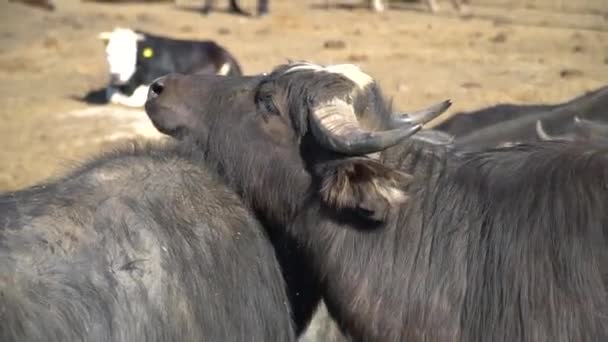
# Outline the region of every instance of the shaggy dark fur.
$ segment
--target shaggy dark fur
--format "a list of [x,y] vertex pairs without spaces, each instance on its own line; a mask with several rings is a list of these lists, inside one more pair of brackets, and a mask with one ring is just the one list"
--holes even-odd
[[3,194],[0,199],[0,340],[8,342],[45,341],[290,341],[295,340],[284,282],[273,248],[260,225],[242,203],[202,161],[200,153],[186,148],[135,147],[96,159],[64,178],[25,190]]
[[397,215],[388,218],[383,229],[368,231],[366,223],[343,221],[329,210],[317,202],[310,205],[290,230],[311,248],[310,253],[326,285],[324,296],[329,310],[351,334],[367,341],[599,341],[608,338],[606,279],[608,217],[605,208],[608,198],[608,151],[562,143],[539,143],[457,157],[447,152],[429,154],[428,146],[409,146],[408,153],[388,154],[381,160],[386,164],[415,174],[408,190],[409,200]]
[[[287,91],[294,96],[303,93],[308,86],[327,89],[328,93],[321,100],[332,97],[331,93],[338,85],[342,91],[350,91],[354,84],[333,73],[321,81],[308,72],[294,73],[292,79],[297,82],[285,84],[286,80],[280,76],[289,66],[283,66],[267,77],[260,76],[215,78],[202,75],[194,75],[183,79],[169,77],[163,81],[164,87],[160,98],[169,100],[147,104],[147,112],[155,126],[162,132],[181,138],[195,132],[194,140],[214,150],[210,154],[225,153],[226,158],[235,158],[239,161],[208,159],[209,163],[226,175],[225,179],[235,188],[258,213],[259,218],[268,231],[284,270],[298,332],[302,332],[310,320],[320,296],[319,281],[313,277],[301,247],[291,236],[285,234],[285,222],[290,222],[299,206],[306,200],[308,193],[299,191],[291,193],[291,189],[307,189],[311,186],[311,179],[299,154],[299,147],[292,142],[299,139],[294,132],[285,125],[286,119],[272,112],[287,105],[287,99],[276,95],[273,90]],[[303,97],[289,103],[294,109],[294,113],[302,109],[307,110],[309,98]],[[242,130],[227,130],[225,135],[215,129],[231,121],[238,126],[242,126]],[[195,86],[197,81],[220,81],[208,87]],[[276,145],[259,139],[260,135],[270,137]],[[213,122],[203,122],[198,115],[206,115]],[[303,129],[307,129],[307,122],[296,123]],[[223,110],[233,106],[240,109],[230,112]],[[360,95],[380,98],[372,92]],[[368,105],[363,101],[355,99],[365,109]],[[244,117],[240,113],[252,111],[251,115]],[[253,127],[260,119],[265,125]],[[376,215],[365,211],[357,211],[365,215]],[[263,151],[266,158],[259,158],[258,154]],[[303,75],[310,83],[306,84],[302,82]],[[171,99],[182,99],[185,101],[171,101]],[[237,181],[241,176],[246,182]],[[247,144],[248,148],[242,148],[241,144]],[[254,108],[249,107],[255,99]],[[278,201],[281,205],[275,206]]]
[[[329,311],[345,331],[359,341],[602,341],[608,338],[608,301],[606,293],[608,217],[608,151],[599,147],[561,143],[540,143],[462,155],[414,139],[385,151],[378,157],[347,157],[322,149],[307,130],[309,110],[317,101],[333,97],[350,98],[357,108],[374,87],[355,92],[352,83],[338,75],[324,72],[302,71],[284,74],[284,65],[268,75],[245,79],[192,76],[168,76],[164,91],[145,106],[155,124],[177,113],[192,120],[177,130],[184,136],[195,136],[209,161],[266,222],[273,222],[275,229],[287,226],[287,236],[295,239],[319,279]],[[376,195],[384,201],[374,200],[375,207],[367,204]],[[352,194],[351,202],[343,200],[342,194]]]

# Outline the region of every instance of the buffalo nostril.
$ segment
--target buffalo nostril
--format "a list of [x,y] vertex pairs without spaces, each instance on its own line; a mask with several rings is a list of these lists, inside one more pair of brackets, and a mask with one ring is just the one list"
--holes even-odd
[[158,82],[154,82],[151,86],[151,90],[156,96],[160,95],[163,91],[164,90],[164,86],[162,82],[160,81],[156,81]]
[[160,96],[164,89],[164,78],[160,77],[162,78],[157,79],[151,83],[148,92],[147,100],[150,100]]

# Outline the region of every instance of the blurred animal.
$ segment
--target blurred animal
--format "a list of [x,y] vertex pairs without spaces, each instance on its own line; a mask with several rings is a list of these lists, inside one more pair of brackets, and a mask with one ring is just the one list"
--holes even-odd
[[[371,9],[376,12],[382,12],[386,9],[385,0],[365,0],[369,7]],[[326,0],[325,3],[326,8],[329,8],[331,4],[334,1],[330,0]]]
[[177,2],[177,0],[81,0],[84,2],[92,2],[113,3],[148,3],[157,2],[155,3],[162,2]]
[[[581,119],[578,117],[574,117],[574,129],[570,132],[563,134],[553,135],[546,132],[540,120],[536,121],[536,131],[540,140],[548,141],[557,140],[578,142],[583,141],[587,141],[600,142],[604,144],[608,144],[608,124],[604,122],[596,122],[589,120]],[[608,116],[608,107],[606,110]]]
[[[467,0],[450,0],[450,3],[451,1],[453,7],[458,11],[462,13],[464,13],[468,11],[468,7],[464,4],[468,2]],[[437,3],[437,0],[424,0],[429,8],[431,12],[436,13],[441,9]]]
[[19,191],[0,195],[0,338],[2,342],[141,341],[295,341],[284,280],[272,246],[259,223],[241,201],[205,163],[201,153],[186,146],[136,146],[95,159],[61,179]]
[[377,12],[381,12],[384,11],[385,7],[385,5],[383,2],[383,0],[368,0],[369,5],[371,9]]
[[136,31],[126,28],[116,28],[112,31],[100,33],[98,37],[106,43],[106,54],[110,75],[110,81],[106,91],[106,98],[109,102],[134,107],[142,107],[146,100],[148,85],[155,79],[166,74],[174,72],[228,75],[241,75],[241,69],[235,58],[224,48],[213,41],[179,40],[160,36],[140,31]]
[[[388,1],[384,0],[365,0],[370,8],[371,9],[376,12],[383,12],[388,6]],[[467,11],[467,7],[463,5],[466,1],[464,0],[450,0],[455,9],[461,12]],[[437,5],[437,0],[423,0],[427,5],[431,11],[434,13],[438,12],[440,8],[438,4]],[[330,7],[331,0],[326,0],[326,7]]]
[[[546,142],[465,154],[454,152],[442,145],[415,139],[421,123],[394,113],[382,99],[379,87],[372,77],[352,65],[321,66],[309,63],[292,63],[276,67],[270,74],[248,77],[224,77],[196,75],[167,75],[151,85],[146,111],[159,130],[194,138],[212,166],[256,212],[263,222],[269,222],[298,242],[298,248],[304,250],[321,284],[328,311],[355,341],[608,341],[607,251],[608,151],[592,145]],[[423,117],[431,120],[440,110]]]
[[459,149],[482,149],[507,144],[522,142],[538,141],[536,122],[541,120],[544,127],[549,129],[552,134],[564,134],[574,130],[574,117],[600,122],[608,123],[608,85],[576,97],[564,103],[547,105],[542,104],[524,105],[501,104],[469,113],[458,113],[433,128],[440,130],[455,136],[455,147]]
[[[262,16],[267,15],[269,11],[268,4],[269,0],[258,0],[257,5],[257,12],[258,16]],[[250,14],[242,9],[239,5],[237,0],[229,0],[229,10],[234,13],[240,14],[241,15],[245,15],[249,16]],[[215,0],[205,0],[205,3],[201,13],[205,14],[209,14],[212,10],[214,6]]]
[[11,2],[17,2],[36,7],[50,11],[54,11],[55,9],[55,1],[53,0],[8,0]]

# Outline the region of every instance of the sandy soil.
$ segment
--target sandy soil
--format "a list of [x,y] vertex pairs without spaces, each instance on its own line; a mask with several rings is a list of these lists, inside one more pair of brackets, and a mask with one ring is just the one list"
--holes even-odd
[[[271,1],[271,16],[262,19],[242,18],[218,11],[206,18],[186,6],[197,6],[200,2],[182,0],[183,8],[177,8],[171,4],[117,5],[61,0],[56,11],[51,13],[4,1],[0,5],[0,176],[0,190],[18,189],[62,174],[70,165],[132,137],[153,138],[159,137],[143,112],[114,106],[89,106],[73,98],[104,85],[107,77],[102,43],[94,38],[97,33],[118,26],[126,26],[186,38],[214,39],[228,48],[240,61],[246,73],[262,72],[289,59],[305,59],[321,63],[355,62],[379,80],[399,109],[413,109],[448,97],[455,103],[444,118],[456,112],[492,105],[500,102],[523,103],[559,102],[608,83],[608,12],[591,14],[565,14],[511,8],[473,7],[471,17],[461,17],[452,10],[446,0],[441,15],[432,15],[420,4],[396,4],[393,10],[379,15],[355,6],[339,6],[328,11],[318,5],[325,1]],[[253,8],[253,1],[243,1]],[[333,1],[343,5],[349,1]],[[217,1],[223,8],[225,1]],[[338,39],[342,44],[331,44]]]

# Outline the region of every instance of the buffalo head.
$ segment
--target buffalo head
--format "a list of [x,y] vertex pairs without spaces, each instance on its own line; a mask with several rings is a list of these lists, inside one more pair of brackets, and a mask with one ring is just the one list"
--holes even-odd
[[408,175],[384,166],[375,159],[375,153],[383,151],[413,136],[426,123],[447,109],[449,100],[414,113],[394,114],[386,104],[374,79],[354,65],[340,65],[324,66],[301,62],[278,66],[269,74],[245,77],[228,77],[172,74],[159,79],[151,85],[146,110],[154,125],[162,132],[177,137],[191,137],[204,149],[210,161],[215,162],[225,177],[259,210],[280,222],[293,213],[298,204],[311,196],[317,196],[332,209],[353,210],[375,219],[382,219],[388,213],[388,209],[404,201]]

